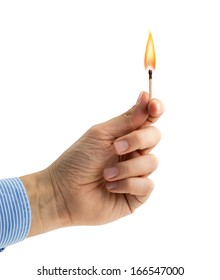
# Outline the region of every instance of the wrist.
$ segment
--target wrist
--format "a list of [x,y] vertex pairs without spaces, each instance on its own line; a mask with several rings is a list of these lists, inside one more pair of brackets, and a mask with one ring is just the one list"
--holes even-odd
[[30,204],[32,216],[30,230],[28,236],[29,237],[40,234],[65,226],[65,220],[58,211],[59,207],[58,207],[60,199],[56,194],[51,183],[50,176],[47,169],[42,171],[20,177],[21,180],[27,192]]

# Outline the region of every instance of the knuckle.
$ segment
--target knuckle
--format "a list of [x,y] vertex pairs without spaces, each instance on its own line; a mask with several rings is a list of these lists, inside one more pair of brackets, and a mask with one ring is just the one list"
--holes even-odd
[[153,170],[157,169],[157,168],[159,164],[158,158],[154,155],[152,154],[147,155],[149,156],[149,160],[151,165],[151,167]]
[[158,128],[154,126],[151,126],[148,128],[151,132],[151,136],[154,143],[156,144],[160,141],[161,137],[161,133],[159,129]]
[[148,184],[148,194],[150,191],[150,193],[154,190],[155,186],[153,181],[149,179]]
[[132,136],[133,136],[132,142],[135,143],[136,146],[138,146],[138,148],[142,148],[145,144],[146,140],[145,142],[145,138],[142,131],[135,131]]
[[125,168],[124,172],[129,175],[130,174],[134,174],[135,169],[135,165],[132,160],[131,160],[127,161],[127,162],[124,167]]
[[100,124],[96,124],[91,127],[90,128],[88,131],[90,134],[95,135],[98,133],[100,133]]
[[157,137],[157,141],[158,143],[161,139],[162,135],[161,136],[161,131],[156,127],[154,127],[155,133]]
[[137,110],[137,106],[135,104],[133,107],[126,112],[121,115],[121,116],[126,122],[128,129],[128,131],[132,131],[138,128],[142,124],[144,120],[143,118],[145,118],[145,113],[143,116],[143,112],[142,112],[139,110]]
[[134,118],[133,116],[134,114],[132,109],[129,110],[121,115],[121,118],[124,119],[125,123],[126,122],[129,129],[129,130],[133,130],[137,127],[136,126],[134,122]]
[[133,195],[134,189],[134,185],[133,180],[128,180],[130,179],[126,180],[126,189],[128,193],[132,193]]
[[157,127],[151,126],[140,130],[134,131],[131,135],[131,141],[134,147],[135,146],[137,148],[142,150],[147,148],[151,148],[157,145],[159,142],[161,138],[161,134],[160,130]]
[[146,184],[142,194],[144,196],[147,198],[149,197],[151,193],[154,189],[154,184],[152,180],[148,178],[146,180]]
[[142,149],[148,148],[149,144],[148,141],[149,143],[148,137],[146,137],[146,135],[147,131],[144,129],[140,130],[138,130],[133,132],[132,135],[132,139],[133,147],[134,145],[135,149],[139,149],[144,150]]
[[152,129],[155,134],[157,134],[157,136],[160,136],[160,130],[155,126],[150,126],[152,127],[148,127]]

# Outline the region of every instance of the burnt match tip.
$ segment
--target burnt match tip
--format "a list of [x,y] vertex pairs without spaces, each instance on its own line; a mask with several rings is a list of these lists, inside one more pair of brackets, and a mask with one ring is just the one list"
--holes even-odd
[[149,69],[148,74],[149,72],[149,79],[152,79],[152,70]]

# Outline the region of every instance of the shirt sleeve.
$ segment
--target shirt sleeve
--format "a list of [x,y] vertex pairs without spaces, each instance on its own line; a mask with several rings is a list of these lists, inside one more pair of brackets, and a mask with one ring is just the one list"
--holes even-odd
[[31,223],[31,210],[30,205],[27,194],[22,182],[19,178],[12,178],[8,179],[4,179],[0,180],[0,252],[4,250],[4,248],[8,246],[23,240],[26,238],[29,232]]

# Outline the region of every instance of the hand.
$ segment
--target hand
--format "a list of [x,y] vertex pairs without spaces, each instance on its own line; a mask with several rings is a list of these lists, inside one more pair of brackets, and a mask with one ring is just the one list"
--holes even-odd
[[[38,191],[43,190],[44,195],[37,194],[38,200],[38,209],[36,212],[41,221],[40,232],[44,232],[61,226],[80,225],[97,225],[111,222],[131,213],[145,202],[153,189],[153,182],[147,177],[157,168],[157,159],[150,152],[153,147],[160,141],[160,133],[158,129],[150,125],[160,117],[164,110],[163,104],[159,101],[155,99],[148,102],[148,94],[142,93],[139,98],[138,102],[128,111],[120,116],[101,124],[96,125],[91,128],[75,143],[66,151],[48,168],[37,175]],[[31,235],[39,233],[38,232],[33,227]]]

